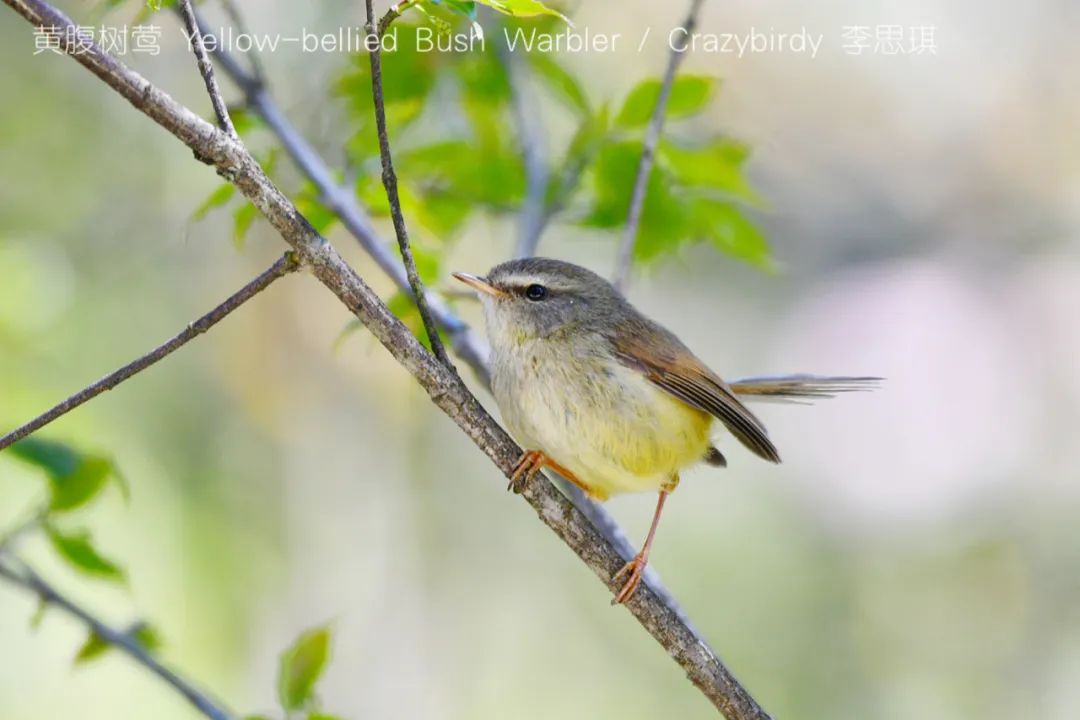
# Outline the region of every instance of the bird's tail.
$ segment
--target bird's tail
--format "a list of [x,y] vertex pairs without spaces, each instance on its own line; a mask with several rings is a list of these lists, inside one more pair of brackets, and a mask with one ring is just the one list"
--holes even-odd
[[730,382],[729,387],[737,396],[748,401],[779,402],[785,403],[808,404],[814,400],[830,398],[839,393],[869,391],[878,388],[883,379],[878,377],[842,376],[833,377],[799,374],[795,375],[750,377]]

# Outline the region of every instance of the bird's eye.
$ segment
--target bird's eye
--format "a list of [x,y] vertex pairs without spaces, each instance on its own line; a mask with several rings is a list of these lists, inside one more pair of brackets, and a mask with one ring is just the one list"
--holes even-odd
[[525,290],[525,297],[531,301],[539,301],[545,298],[547,291],[544,286],[537,284],[530,284]]

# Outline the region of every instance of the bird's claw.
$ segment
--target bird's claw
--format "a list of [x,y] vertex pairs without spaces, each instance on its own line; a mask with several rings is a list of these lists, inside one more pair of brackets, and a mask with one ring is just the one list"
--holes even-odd
[[517,494],[522,493],[529,483],[542,468],[546,458],[542,452],[530,449],[522,454],[512,471],[510,480],[507,489]]
[[625,564],[612,578],[613,582],[625,574],[628,574],[626,581],[616,596],[612,601],[613,605],[623,603],[631,597],[641,583],[647,563],[647,558],[639,553],[630,561]]

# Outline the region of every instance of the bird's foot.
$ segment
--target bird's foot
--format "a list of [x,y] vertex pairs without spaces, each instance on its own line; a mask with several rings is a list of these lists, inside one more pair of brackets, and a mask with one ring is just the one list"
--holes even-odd
[[536,450],[528,450],[522,454],[512,471],[510,481],[507,488],[517,494],[522,493],[528,484],[544,466],[550,464],[550,460],[543,452]]
[[642,581],[645,569],[647,565],[647,555],[640,553],[628,562],[613,576],[612,581],[617,580],[625,574],[627,577],[626,581],[619,592],[613,600],[612,604],[622,604],[632,596]]

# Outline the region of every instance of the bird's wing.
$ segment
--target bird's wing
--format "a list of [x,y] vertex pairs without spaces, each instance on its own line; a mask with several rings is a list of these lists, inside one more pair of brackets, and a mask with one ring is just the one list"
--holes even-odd
[[632,325],[609,337],[616,357],[626,366],[640,372],[655,385],[682,401],[714,416],[746,447],[764,459],[778,463],[780,458],[763,425],[739,400],[726,383],[708,368],[672,334],[663,328],[643,318],[634,318]]
[[757,401],[807,404],[814,400],[831,398],[840,393],[875,390],[883,379],[876,377],[852,376],[819,376],[804,374],[797,375],[752,377],[733,381],[728,385],[734,394],[750,401]]

